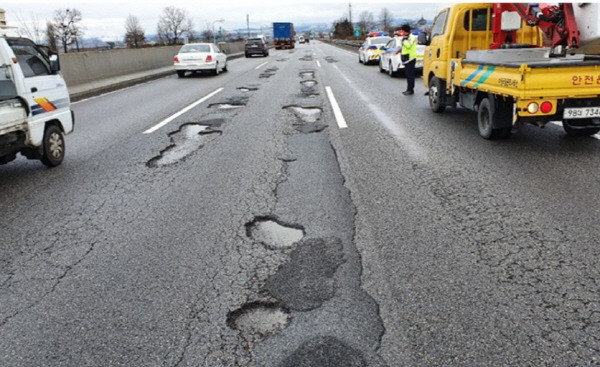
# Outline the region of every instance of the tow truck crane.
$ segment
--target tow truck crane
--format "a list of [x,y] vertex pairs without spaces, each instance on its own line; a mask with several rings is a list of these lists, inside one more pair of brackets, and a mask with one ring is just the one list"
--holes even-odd
[[[430,106],[434,112],[441,113],[446,107],[459,105],[477,112],[479,133],[486,139],[505,138],[511,135],[512,130],[527,122],[542,127],[550,121],[562,121],[565,132],[569,135],[590,135],[600,132],[600,56],[574,53],[581,44],[580,33],[572,4],[548,5],[509,3],[468,3],[455,5],[441,11],[434,21],[425,54],[423,77],[428,90]],[[593,7],[597,14],[598,4],[587,4]]]

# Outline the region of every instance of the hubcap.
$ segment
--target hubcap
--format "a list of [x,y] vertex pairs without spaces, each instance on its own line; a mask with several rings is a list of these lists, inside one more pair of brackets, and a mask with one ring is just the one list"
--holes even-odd
[[50,135],[49,140],[49,151],[53,158],[60,158],[62,155],[64,150],[63,141],[63,140],[60,134],[55,132]]
[[435,106],[436,104],[437,106],[438,96],[438,91],[437,86],[433,85],[431,87],[430,85],[430,90],[429,95],[430,103]]

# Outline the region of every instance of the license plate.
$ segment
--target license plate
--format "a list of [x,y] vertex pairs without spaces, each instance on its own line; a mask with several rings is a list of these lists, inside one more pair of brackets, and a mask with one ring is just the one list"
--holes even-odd
[[596,118],[600,118],[600,107],[585,107],[581,108],[564,108],[563,119],[579,119]]

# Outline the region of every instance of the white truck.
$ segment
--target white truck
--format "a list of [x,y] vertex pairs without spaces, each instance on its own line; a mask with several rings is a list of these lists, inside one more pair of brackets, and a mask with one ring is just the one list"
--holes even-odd
[[59,73],[60,67],[58,55],[47,51],[29,39],[9,36],[4,16],[4,11],[0,9],[0,164],[10,163],[20,153],[29,159],[38,159],[48,167],[54,167],[62,163],[65,153],[65,135],[71,133],[74,127],[74,115],[70,107],[70,99],[65,81]]

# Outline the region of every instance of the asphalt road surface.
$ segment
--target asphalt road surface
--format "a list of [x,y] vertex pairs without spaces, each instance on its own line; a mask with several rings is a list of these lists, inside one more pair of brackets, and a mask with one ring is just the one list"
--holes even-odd
[[508,140],[488,141],[479,137],[474,113],[458,108],[432,114],[420,79],[414,96],[402,96],[407,81],[377,72],[379,67],[358,64],[358,54],[316,41],[293,50],[273,51],[269,57],[230,60],[227,74],[172,76],[75,103],[76,129],[67,139],[67,154],[63,165],[52,169],[21,157],[0,169],[0,366],[577,366],[600,365],[600,259],[599,233],[600,141],[595,137],[569,138],[557,124],[523,127]]

